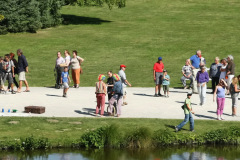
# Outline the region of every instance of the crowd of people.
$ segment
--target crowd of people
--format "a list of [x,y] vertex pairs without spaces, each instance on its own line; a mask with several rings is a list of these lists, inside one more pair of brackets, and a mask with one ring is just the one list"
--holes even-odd
[[[4,93],[9,92],[13,93],[11,94],[21,93],[22,89],[22,85],[24,81],[26,88],[27,89],[23,92],[30,92],[29,86],[27,81],[26,78],[25,73],[28,72],[28,63],[25,56],[24,57],[23,53],[21,49],[18,49],[17,52],[18,58],[18,62],[15,58],[15,54],[11,52],[10,54],[5,54],[4,57],[0,57],[0,91]],[[8,81],[8,86],[6,89],[4,85],[6,80]],[[16,80],[16,77],[18,74],[19,84]],[[16,86],[17,90],[16,92],[14,89],[14,85]]]
[[[212,83],[212,87],[213,101],[217,101],[217,120],[223,120],[222,116],[224,108],[225,102],[225,95],[231,95],[232,101],[232,116],[235,117],[237,112],[238,96],[240,91],[239,87],[240,81],[240,75],[236,77],[235,74],[235,64],[232,59],[234,59],[232,55],[228,55],[227,58],[219,59],[219,57],[215,57],[214,62],[210,65],[210,69],[206,67],[206,60],[202,56],[201,50],[197,50],[195,55],[192,56],[188,59],[186,59],[185,64],[182,68],[182,75],[183,75],[180,79],[182,83],[184,89],[192,89],[192,92],[187,94],[187,98],[186,98],[183,106],[185,117],[184,121],[177,126],[175,126],[175,130],[178,131],[190,120],[190,131],[194,131],[194,122],[192,114],[195,114],[192,110],[191,103],[191,98],[192,94],[199,94],[200,106],[204,106],[206,100],[206,96],[207,84],[211,79]],[[164,65],[162,61],[162,57],[158,57],[158,61],[154,64],[153,69],[153,77],[156,85],[155,88],[155,92],[154,96],[157,97],[162,96],[161,91],[161,85],[165,86],[164,85],[165,75],[166,70],[164,69]],[[187,88],[186,80],[191,80],[189,85]]]

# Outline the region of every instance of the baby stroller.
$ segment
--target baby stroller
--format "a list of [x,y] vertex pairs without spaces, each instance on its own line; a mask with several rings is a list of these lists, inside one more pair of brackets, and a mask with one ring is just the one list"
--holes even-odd
[[54,71],[54,75],[56,83],[55,84],[55,88],[58,89],[62,88],[61,79],[61,75],[64,69],[65,68],[58,65],[59,66],[55,67]]

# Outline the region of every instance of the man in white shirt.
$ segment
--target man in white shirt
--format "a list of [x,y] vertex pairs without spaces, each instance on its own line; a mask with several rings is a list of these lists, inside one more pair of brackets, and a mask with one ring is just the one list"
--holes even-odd
[[127,81],[125,72],[124,72],[126,68],[126,67],[123,63],[121,66],[120,64],[120,69],[118,73],[118,74],[121,78],[121,80],[123,88],[123,105],[127,105],[128,103],[126,101],[127,90],[126,89],[127,85],[131,87],[131,84]]

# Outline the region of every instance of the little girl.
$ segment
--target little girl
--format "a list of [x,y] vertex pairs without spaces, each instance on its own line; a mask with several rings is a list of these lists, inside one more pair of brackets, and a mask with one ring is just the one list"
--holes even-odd
[[100,74],[98,78],[99,82],[96,82],[96,92],[95,92],[97,100],[96,115],[97,116],[99,112],[100,106],[101,108],[101,112],[100,116],[103,116],[104,114],[105,100],[105,96],[107,91],[105,83],[103,81],[105,78],[106,77],[102,74]]
[[227,86],[227,84],[224,79],[221,79],[218,85],[216,86],[215,91],[213,97],[213,101],[214,103],[215,99],[217,93],[217,120],[223,120],[222,116],[225,102],[225,89]]

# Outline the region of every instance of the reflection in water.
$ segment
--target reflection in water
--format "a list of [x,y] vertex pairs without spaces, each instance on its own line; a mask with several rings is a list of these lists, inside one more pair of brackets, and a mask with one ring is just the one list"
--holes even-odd
[[106,149],[76,150],[63,149],[59,150],[41,151],[21,152],[8,152],[4,151],[0,152],[0,159],[11,160],[240,160],[240,147],[234,146],[223,146],[219,147],[207,146],[201,146],[197,147],[193,146],[189,147],[183,147],[177,146],[179,147],[170,147],[160,148],[152,150],[131,150],[123,149],[125,150],[119,149]]

